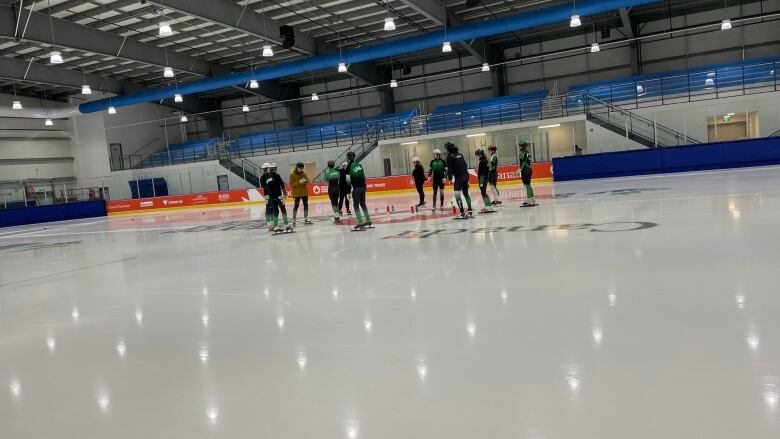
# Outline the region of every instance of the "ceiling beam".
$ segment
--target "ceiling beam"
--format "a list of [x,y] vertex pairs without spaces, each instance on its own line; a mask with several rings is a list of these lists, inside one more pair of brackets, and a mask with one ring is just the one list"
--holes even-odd
[[[445,17],[445,8],[440,0],[399,0],[404,4],[411,8],[431,21],[441,26],[445,25],[454,27],[464,25],[463,21],[456,15],[448,11]],[[460,45],[481,62],[486,62],[485,55],[487,52],[484,39],[477,39],[470,41],[458,42]]]
[[[283,43],[279,35],[280,24],[267,16],[263,22],[263,14],[257,12],[252,9],[255,4],[244,7],[231,0],[166,0],[164,4],[166,8],[172,9],[184,14],[196,17],[247,33],[260,39],[270,41],[279,46]],[[338,51],[337,47],[329,43],[318,40],[300,32],[295,33],[296,44],[292,49],[309,56]],[[381,85],[384,81],[382,76],[371,63],[358,63],[351,65],[348,74],[371,85]],[[265,24],[267,32],[263,29]]]
[[622,24],[622,31],[626,37],[631,39],[635,38],[634,26],[631,20],[629,12],[629,8],[620,8],[619,12]]
[[[212,62],[178,53],[172,50],[166,50],[152,44],[142,43],[132,38],[82,25],[65,19],[52,18],[53,31],[57,47],[64,47],[159,66],[170,66],[176,71],[187,72],[202,76],[217,76],[229,74],[231,70]],[[52,44],[51,32],[49,26],[49,15],[32,12],[24,39],[44,44]],[[16,17],[12,7],[0,7],[0,39],[16,39],[14,34]],[[264,81],[258,93],[273,100],[284,100],[284,94],[274,81]],[[25,18],[30,11],[25,10]]]
[[[46,86],[69,88],[79,93],[85,80],[93,90],[120,95],[122,94],[139,92],[145,90],[143,86],[130,82],[100,76],[92,74],[83,74],[77,71],[23,60],[18,58],[0,57],[0,78],[19,84],[24,83],[42,84]],[[185,99],[184,110],[190,113],[197,113],[202,109],[195,99]],[[162,103],[172,108],[181,109],[181,104]]]

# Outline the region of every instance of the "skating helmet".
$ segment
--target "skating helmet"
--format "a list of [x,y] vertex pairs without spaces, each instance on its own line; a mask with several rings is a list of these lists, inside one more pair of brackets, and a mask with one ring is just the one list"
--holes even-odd
[[296,168],[304,168],[305,166],[303,162],[299,162],[296,164]]
[[481,149],[477,149],[475,152],[475,156],[479,157],[483,157],[485,154],[485,152]]
[[421,162],[419,157],[415,157],[417,156],[413,157],[413,162],[421,163],[419,162]]
[[270,163],[266,162],[262,164],[261,167],[262,170],[266,170],[270,167]]
[[527,148],[528,144],[528,143],[524,141],[522,142],[521,142],[517,145],[521,148]]
[[458,152],[458,149],[453,143],[449,142],[446,142],[444,146],[448,153]]
[[433,152],[434,155],[440,155],[442,154],[441,150],[437,149],[434,149]]
[[327,166],[330,168],[334,168],[335,166],[335,162],[334,160],[330,160],[327,162]]
[[356,155],[355,152],[351,151],[348,151],[346,155],[347,159],[351,161],[355,159]]
[[497,151],[497,147],[495,145],[491,145],[487,148],[489,152],[490,151],[491,151],[495,153]]
[[271,163],[270,165],[269,163],[268,169],[269,171],[274,172],[277,170],[277,164],[275,163]]

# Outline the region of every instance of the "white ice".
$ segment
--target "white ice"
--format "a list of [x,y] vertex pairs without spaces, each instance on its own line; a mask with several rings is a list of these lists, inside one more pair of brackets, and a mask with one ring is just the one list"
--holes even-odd
[[[323,202],[311,206],[319,220],[312,226],[299,225],[295,234],[271,236],[261,228],[262,207],[179,212],[0,229],[0,438],[69,438],[444,438],[599,439],[780,438],[780,169],[767,167],[732,171],[536,185],[539,207],[519,209],[520,188],[501,188],[509,201],[496,213],[465,220],[409,213],[414,195],[369,199],[377,228],[363,233],[329,222]],[[476,190],[471,190],[476,209],[483,207]]]

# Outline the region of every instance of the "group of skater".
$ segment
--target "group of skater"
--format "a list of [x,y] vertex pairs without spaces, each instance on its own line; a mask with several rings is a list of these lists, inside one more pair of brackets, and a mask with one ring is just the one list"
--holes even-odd
[[[423,185],[430,177],[433,188],[433,213],[437,208],[437,195],[440,211],[444,212],[444,187],[447,180],[453,184],[455,202],[460,211],[454,219],[465,219],[473,217],[472,201],[468,191],[469,187],[468,163],[463,155],[453,143],[447,142],[444,146],[447,154],[445,160],[440,149],[434,149],[427,176],[419,158],[413,157],[414,169],[412,174],[419,197],[418,209],[426,205]],[[289,181],[294,204],[291,222],[288,217],[284,202],[288,194],[283,180],[278,173],[276,163],[263,163],[260,183],[266,202],[266,223],[269,230],[278,233],[292,233],[296,225],[299,206],[303,205],[303,224],[310,225],[308,203],[308,185],[312,182],[304,169],[304,163],[299,162],[291,172]],[[334,222],[340,222],[346,206],[346,215],[350,215],[350,194],[357,222],[354,231],[363,231],[373,227],[370,214],[366,204],[366,177],[362,165],[355,160],[355,152],[349,151],[346,155],[347,160],[338,169],[334,160],[329,160],[323,176],[328,185],[328,194],[334,214]],[[491,144],[486,151],[479,149],[474,152],[478,160],[477,173],[480,191],[484,206],[480,213],[494,213],[496,207],[502,205],[498,188],[498,164],[497,147]],[[527,143],[519,143],[519,171],[527,196],[521,207],[532,207],[536,204],[531,182],[532,172],[531,159]],[[494,199],[488,194],[488,186]],[[281,215],[282,225],[278,224]]]
[[[427,177],[419,157],[413,157],[414,169],[412,174],[419,197],[418,209],[426,205],[423,187],[428,178],[432,179],[433,195],[433,211],[436,212],[436,202],[438,197],[440,210],[444,212],[444,186],[446,181],[452,181],[454,190],[455,201],[459,209],[459,213],[456,219],[468,218],[473,216],[471,197],[468,192],[469,182],[468,165],[465,158],[454,144],[448,142],[444,146],[447,153],[446,162],[442,157],[442,152],[438,149],[434,150]],[[475,156],[478,160],[477,173],[480,191],[484,206],[480,213],[492,213],[496,211],[495,207],[502,205],[498,188],[498,168],[499,164],[496,145],[490,145],[487,149],[487,153],[481,149],[475,150]],[[523,202],[522,207],[531,207],[536,206],[535,198],[531,184],[532,171],[531,158],[527,143],[523,142],[518,145],[520,149],[519,159],[521,179],[526,189],[527,200]],[[487,191],[489,186],[493,196],[492,201]],[[466,203],[465,210],[463,203],[464,199]]]

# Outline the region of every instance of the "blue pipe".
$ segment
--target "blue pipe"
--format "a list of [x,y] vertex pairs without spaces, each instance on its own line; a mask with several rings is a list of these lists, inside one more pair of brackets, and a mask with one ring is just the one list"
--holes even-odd
[[[337,52],[314,56],[309,58],[270,66],[253,71],[246,71],[179,84],[178,88],[171,86],[81,104],[78,109],[82,113],[90,113],[105,110],[110,106],[119,107],[173,98],[175,93],[186,95],[247,84],[252,78],[260,81],[284,77],[329,68],[335,69],[339,62],[356,63],[414,52],[441,46],[444,41],[456,42],[469,40],[562,21],[568,21],[573,12],[569,5],[565,4],[520,14],[449,28],[446,33],[442,30],[418,35],[375,45],[346,50],[341,55]],[[652,3],[658,0],[584,0],[577,4],[576,13],[582,16],[586,16],[626,7],[632,7]]]

